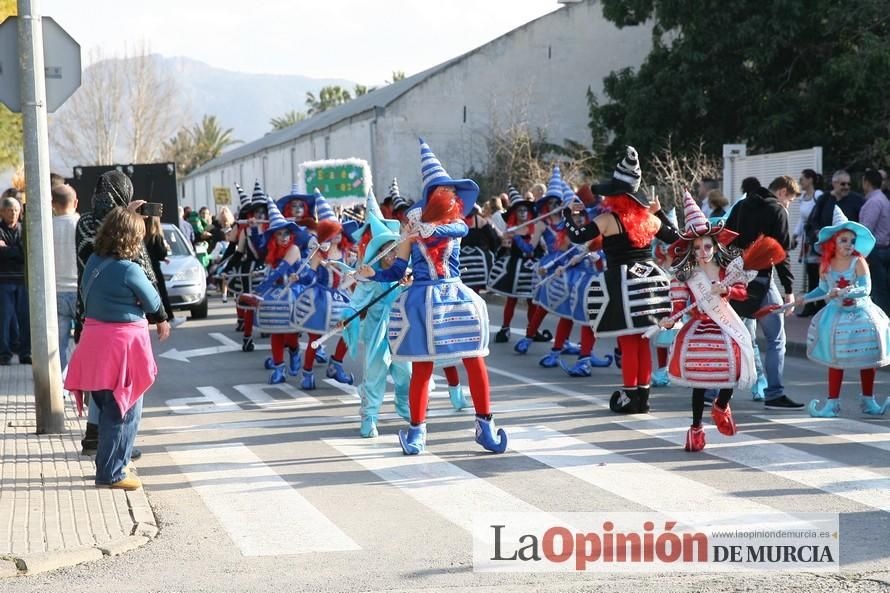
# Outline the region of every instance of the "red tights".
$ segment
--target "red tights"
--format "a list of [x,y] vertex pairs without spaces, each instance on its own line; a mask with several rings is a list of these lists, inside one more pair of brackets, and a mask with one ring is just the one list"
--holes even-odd
[[[311,371],[314,364],[316,353],[316,349],[312,347],[312,342],[320,337],[320,335],[310,333],[308,336],[308,344],[305,352],[303,369],[306,371]],[[332,360],[336,362],[342,362],[347,352],[348,348],[344,340],[341,338],[337,344]]]
[[[829,399],[835,399],[839,398],[844,375],[844,369],[829,368]],[[876,369],[872,368],[860,369],[860,378],[862,390],[862,395],[869,397],[873,396],[875,378],[876,376]]]
[[530,311],[526,334],[526,337],[532,338],[536,335],[541,324],[548,312],[543,307],[536,305],[529,305],[534,307],[534,311]]
[[622,375],[625,388],[632,388],[650,385],[652,367],[652,362],[649,339],[644,337],[640,334],[618,336],[617,341],[622,353]]
[[293,351],[298,350],[299,346],[298,341],[298,334],[294,333],[288,334],[271,334],[271,342],[272,360],[277,365],[284,363],[284,347],[286,346]]
[[[412,362],[412,371],[409,390],[409,399],[411,414],[411,423],[416,425],[425,421],[429,397],[429,382],[433,372],[433,363],[430,361]],[[468,376],[469,387],[477,415],[490,415],[490,402],[489,379],[485,363],[482,357],[466,358],[462,361]]]
[[[504,309],[503,320],[502,327],[509,327],[513,317],[518,300],[517,297],[507,297]],[[529,323],[531,323],[534,313],[538,307],[533,303],[531,299],[527,299],[527,319]]]
[[458,372],[457,368],[453,366],[450,366],[443,369],[448,385],[452,387],[459,385],[460,381]]
[[[574,324],[573,320],[566,318],[561,318],[557,324],[553,347],[553,350],[562,350],[570,334]],[[580,332],[580,357],[590,356],[593,350],[596,341],[594,333],[591,327],[587,325],[582,325]]]
[[252,337],[253,324],[254,320],[254,312],[251,310],[243,310],[243,318],[244,322],[243,329],[243,337]]

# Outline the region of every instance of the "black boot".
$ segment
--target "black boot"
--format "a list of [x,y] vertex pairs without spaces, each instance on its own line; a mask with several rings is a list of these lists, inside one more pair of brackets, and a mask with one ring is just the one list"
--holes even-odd
[[614,360],[616,365],[616,367],[620,369],[622,365],[622,354],[621,350],[617,347],[615,347],[613,352],[614,356]]
[[613,412],[627,414],[635,412],[637,408],[638,392],[638,388],[626,388],[623,390],[616,391],[611,395],[609,406]]
[[650,410],[649,402],[650,388],[649,386],[643,386],[638,388],[637,393],[637,400],[636,413],[648,413]]
[[510,327],[502,327],[497,333],[495,337],[495,343],[504,343],[509,342],[510,331]]
[[548,342],[552,340],[553,336],[550,331],[545,329],[545,330],[537,332],[533,339],[534,342]]
[[81,442],[82,448],[81,454],[87,456],[94,456],[98,447],[99,429],[98,424],[87,423],[84,437]]
[[242,352],[250,352],[254,351],[255,347],[254,341],[253,341],[252,337],[244,337],[242,341]]

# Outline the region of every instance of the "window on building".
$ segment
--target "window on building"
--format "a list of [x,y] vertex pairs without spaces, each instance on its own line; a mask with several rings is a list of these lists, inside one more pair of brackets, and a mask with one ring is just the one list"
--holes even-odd
[[324,158],[327,159],[331,158],[330,155],[330,136],[326,136],[324,140]]

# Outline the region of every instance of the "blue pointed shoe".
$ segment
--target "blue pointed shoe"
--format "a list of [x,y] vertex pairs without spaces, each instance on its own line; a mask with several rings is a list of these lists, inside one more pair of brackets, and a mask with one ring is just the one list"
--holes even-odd
[[461,410],[469,405],[463,387],[459,385],[448,387],[449,398],[452,406],[455,410]]
[[272,373],[269,379],[269,384],[278,384],[286,382],[285,366],[282,362],[282,364],[274,366]]
[[264,368],[267,370],[271,370],[275,368],[275,363],[272,357],[267,357],[264,362]]
[[824,406],[820,409],[818,408],[819,400],[815,399],[810,402],[807,407],[809,413],[811,417],[817,417],[830,418],[839,416],[840,410],[839,399],[835,398],[836,399],[828,399]]
[[860,399],[861,411],[865,414],[872,416],[881,416],[885,413],[886,407],[886,401],[884,405],[878,404],[874,396],[867,397],[863,395],[860,395]]
[[421,453],[425,450],[426,442],[426,423],[422,423],[416,426],[410,424],[408,430],[400,430],[398,434],[401,447],[405,455],[417,455]]
[[766,377],[762,374],[758,373],[757,379],[752,388],[752,401],[765,401],[765,390],[768,385]]
[[488,420],[477,417],[475,420],[475,441],[485,449],[494,453],[503,453],[507,447],[508,438],[504,429],[496,428],[493,420]]
[[560,353],[568,355],[575,356],[580,355],[580,345],[571,342],[566,340],[562,349]]
[[539,364],[541,367],[548,368],[553,368],[559,366],[560,360],[560,356],[561,352],[557,350],[551,350],[549,353],[540,359]]
[[288,349],[289,357],[288,371],[290,375],[295,377],[299,375],[301,370],[301,355],[299,349],[293,350]]
[[340,362],[332,361],[329,364],[326,372],[326,376],[335,380],[340,383],[350,385],[354,384],[354,377],[351,373],[347,373]]
[[329,356],[326,351],[324,345],[320,345],[316,350],[315,360],[315,364],[327,364],[329,361]]
[[611,366],[613,359],[613,355],[607,355],[603,358],[600,358],[592,351],[589,357],[590,363],[594,367],[601,368],[605,368]]
[[316,389],[315,377],[313,371],[309,371],[305,370],[302,370],[301,389],[306,390],[312,390]]
[[560,360],[560,367],[571,377],[587,377],[591,376],[591,368],[590,359],[587,357],[580,357],[576,362],[574,366],[570,367]]
[[533,340],[532,338],[527,337],[523,337],[516,343],[514,347],[514,351],[520,354],[526,354]]

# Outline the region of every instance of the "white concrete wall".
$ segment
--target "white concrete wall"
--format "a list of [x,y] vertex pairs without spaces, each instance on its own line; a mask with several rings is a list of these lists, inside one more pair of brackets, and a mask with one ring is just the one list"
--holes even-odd
[[[589,145],[586,91],[589,85],[603,104],[602,80],[610,71],[641,64],[651,47],[651,26],[618,29],[603,18],[600,4],[593,0],[564,7],[492,42],[451,67],[425,81],[389,105],[374,127],[372,111],[332,128],[224,166],[227,185],[240,179],[249,194],[255,178],[263,179],[262,156],[266,155],[265,188],[273,197],[288,193],[293,179],[290,164],[292,146],[297,163],[322,158],[361,158],[371,162],[377,196],[386,195],[392,176],[398,176],[403,194],[413,198],[419,194],[420,183],[418,135],[424,136],[452,176],[462,176],[469,168],[484,169],[487,159],[486,139],[493,121],[501,127],[526,119],[531,129],[542,129],[550,141],[562,143],[566,137]],[[197,186],[198,197],[187,188],[186,202],[212,203],[212,187],[220,181],[218,169],[209,172],[212,183]],[[373,158],[370,138],[372,128],[374,138]],[[328,150],[325,154],[325,137],[329,137]]]

